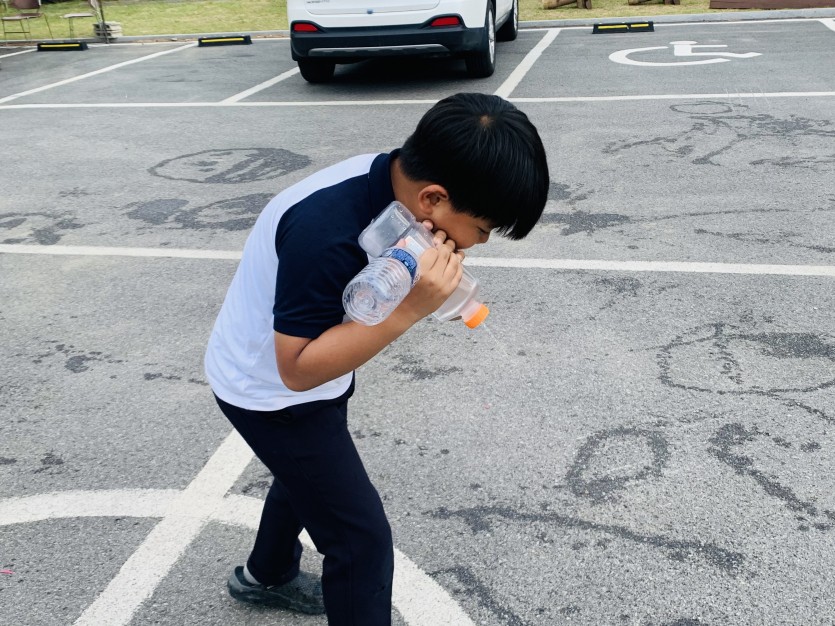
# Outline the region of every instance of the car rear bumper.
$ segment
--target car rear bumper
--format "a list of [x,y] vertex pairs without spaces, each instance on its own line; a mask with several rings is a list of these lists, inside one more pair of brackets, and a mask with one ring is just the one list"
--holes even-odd
[[332,60],[336,62],[388,56],[447,54],[459,54],[477,49],[484,36],[484,28],[467,28],[463,26],[431,27],[427,23],[418,25],[352,28],[321,28],[318,32],[294,32],[291,23],[291,43],[292,59],[297,60],[304,58],[319,58]]

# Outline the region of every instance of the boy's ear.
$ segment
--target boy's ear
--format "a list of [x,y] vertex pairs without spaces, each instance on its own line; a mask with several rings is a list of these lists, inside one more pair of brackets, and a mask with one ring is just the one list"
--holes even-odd
[[441,205],[449,203],[449,194],[443,186],[436,184],[430,184],[420,189],[418,193],[418,206],[421,219],[431,219],[434,212],[436,212]]

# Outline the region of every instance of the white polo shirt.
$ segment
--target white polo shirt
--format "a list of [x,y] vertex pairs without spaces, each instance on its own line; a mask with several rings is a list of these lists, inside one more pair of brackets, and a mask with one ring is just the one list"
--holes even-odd
[[341,297],[345,286],[369,261],[358,242],[359,233],[394,199],[390,175],[390,164],[397,151],[390,154],[371,154],[354,157],[320,171],[290,187],[271,200],[257,220],[246,242],[240,262],[212,331],[205,357],[205,371],[213,392],[225,402],[244,409],[271,411],[306,402],[337,398],[348,390],[354,373],[349,373],[308,391],[295,393],[284,385],[278,373],[274,345],[274,332],[313,339],[346,319]]

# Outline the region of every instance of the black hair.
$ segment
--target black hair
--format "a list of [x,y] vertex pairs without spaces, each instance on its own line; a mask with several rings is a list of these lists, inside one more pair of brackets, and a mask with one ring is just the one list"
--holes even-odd
[[545,150],[537,131],[526,115],[512,104],[498,96],[476,93],[459,93],[439,101],[421,118],[414,133],[407,139],[399,154],[400,166],[409,179],[437,184],[445,187],[454,210],[488,220],[499,233],[511,239],[522,239],[531,231],[541,216],[547,199],[550,182]]

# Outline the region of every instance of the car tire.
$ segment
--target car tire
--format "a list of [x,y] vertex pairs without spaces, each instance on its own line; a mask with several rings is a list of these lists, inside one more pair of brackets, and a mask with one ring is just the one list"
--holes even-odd
[[495,67],[496,42],[495,21],[494,11],[492,2],[488,1],[485,22],[485,33],[477,50],[469,53],[465,57],[465,61],[468,74],[474,78],[485,78],[490,76],[494,73]]
[[325,83],[330,81],[333,77],[335,69],[335,62],[318,59],[298,59],[298,65],[302,76],[307,82],[314,83]]
[[496,34],[497,41],[515,41],[518,35],[519,13],[519,0],[513,0],[513,3],[510,15],[507,20],[498,30]]

